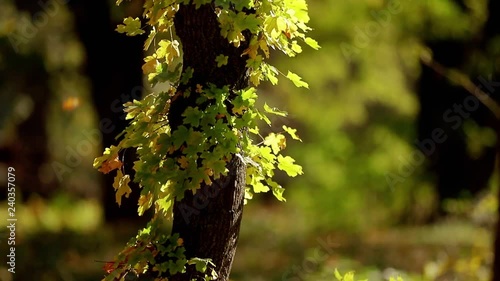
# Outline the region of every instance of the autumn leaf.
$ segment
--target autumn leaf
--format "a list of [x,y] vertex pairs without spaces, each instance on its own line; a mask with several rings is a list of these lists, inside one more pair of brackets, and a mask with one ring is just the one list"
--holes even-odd
[[119,33],[126,33],[126,35],[131,36],[139,35],[144,33],[145,31],[141,29],[141,23],[139,18],[137,17],[135,18],[129,17],[124,19],[123,24],[118,25],[116,29]]
[[153,194],[150,192],[149,191],[147,195],[141,195],[139,198],[138,203],[139,207],[138,208],[138,212],[139,216],[142,216],[146,210],[150,208],[152,204]]
[[111,273],[115,270],[115,262],[106,262],[103,267],[103,269],[106,273],[110,274]]
[[184,156],[182,156],[176,161],[181,165],[179,166],[183,169],[186,169],[189,165],[188,159]]
[[68,97],[63,101],[62,105],[62,109],[65,111],[72,111],[77,108],[80,104],[80,101],[78,97]]
[[177,241],[177,246],[182,246],[184,242],[182,238],[178,238]]
[[128,175],[123,175],[122,171],[118,170],[117,174],[115,177],[114,181],[113,186],[116,192],[116,201],[120,207],[121,205],[121,200],[124,195],[127,199],[132,191],[128,184],[129,184],[130,180],[130,176]]
[[261,39],[260,41],[259,39],[259,44],[260,48],[263,52],[266,58],[269,58],[270,56],[270,54],[267,42],[263,39]]
[[98,157],[94,159],[93,166],[95,168],[100,168],[103,163],[104,162],[109,160],[112,159],[117,156],[120,149],[118,148],[120,147],[114,146],[113,145],[108,148],[105,148],[105,150],[103,153],[103,155]]
[[123,163],[119,160],[118,155],[117,153],[115,156],[110,158],[110,159],[104,161],[101,166],[98,170],[99,171],[105,174],[107,174],[112,171],[116,169],[120,169],[123,165]]
[[154,73],[156,71],[156,67],[158,63],[158,62],[154,56],[149,56],[144,59],[145,62],[142,67],[143,73],[146,74]]

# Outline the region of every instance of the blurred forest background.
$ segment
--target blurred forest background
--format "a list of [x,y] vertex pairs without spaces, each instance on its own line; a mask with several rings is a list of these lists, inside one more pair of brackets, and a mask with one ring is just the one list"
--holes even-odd
[[[268,195],[257,196],[246,207],[232,278],[236,281],[285,280],[333,280],[334,269],[355,270],[358,277],[376,281],[400,274],[407,280],[489,280],[493,263],[493,246],[497,217],[498,167],[496,163],[499,107],[495,102],[500,84],[500,3],[493,0],[355,0],[309,0],[311,35],[323,46],[318,52],[305,48],[302,54],[293,59],[276,54],[274,64],[282,71],[289,69],[301,75],[310,85],[310,90],[297,88],[283,78],[277,87],[261,86],[267,103],[289,112],[289,118],[275,120],[276,125],[291,124],[297,128],[304,142],[289,144],[288,153],[303,165],[305,176],[280,180],[286,188],[284,205]],[[152,91],[142,77],[143,38],[122,36],[113,30],[124,16],[141,16],[141,1],[126,2],[118,8],[113,1],[81,0],[1,0],[0,5],[0,171],[12,165],[16,170],[17,200],[16,275],[10,275],[4,262],[0,263],[0,280],[80,281],[99,280],[104,274],[103,268],[145,221],[137,217],[132,197],[119,209],[114,202],[112,178],[103,176],[92,168],[92,162],[126,125],[120,110],[122,103]],[[1,193],[0,221],[7,221],[6,192]],[[0,253],[7,253],[6,230],[2,228]],[[1,186],[7,186],[6,172],[0,175]],[[473,96],[478,94],[491,96],[480,101]]]

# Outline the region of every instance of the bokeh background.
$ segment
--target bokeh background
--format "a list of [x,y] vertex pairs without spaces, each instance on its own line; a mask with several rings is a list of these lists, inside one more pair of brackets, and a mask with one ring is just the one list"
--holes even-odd
[[[266,103],[289,112],[288,118],[275,118],[276,131],[284,125],[297,127],[303,142],[288,143],[287,151],[305,168],[303,177],[278,179],[286,189],[287,203],[280,203],[267,194],[259,194],[246,207],[232,277],[234,281],[287,280],[334,280],[334,270],[346,271],[355,270],[358,277],[376,281],[399,275],[408,280],[489,280],[493,262],[499,168],[496,164],[499,109],[496,102],[500,85],[500,5],[495,0],[355,0],[309,0],[311,35],[323,47],[318,51],[303,47],[303,53],[293,59],[274,52],[273,63],[283,72],[289,69],[301,75],[309,84],[309,89],[297,88],[283,78],[275,88],[265,84],[259,89]],[[118,8],[113,1],[67,0],[1,0],[0,5],[0,171],[1,186],[7,186],[7,166],[16,168],[16,234],[16,275],[9,274],[4,261],[0,265],[0,280],[81,281],[102,279],[103,267],[145,222],[145,218],[137,218],[133,195],[119,208],[115,205],[111,177],[105,177],[92,168],[92,162],[126,125],[120,104],[152,91],[142,75],[142,37],[128,37],[113,31],[124,16],[141,16],[141,1],[126,2]],[[0,222],[7,219],[6,190],[1,193]],[[7,231],[4,227],[0,232],[2,262],[7,252]]]

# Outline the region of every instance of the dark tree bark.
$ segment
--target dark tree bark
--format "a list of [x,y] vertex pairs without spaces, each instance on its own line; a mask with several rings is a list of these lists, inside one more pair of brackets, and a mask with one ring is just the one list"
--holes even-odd
[[[463,103],[472,94],[461,85],[455,85],[444,75],[423,61],[421,75],[418,81],[418,95],[421,108],[418,118],[418,134],[420,142],[427,140],[432,142],[423,152],[427,155],[430,163],[429,169],[436,177],[436,188],[440,205],[439,213],[445,213],[442,204],[444,200],[466,196],[476,195],[486,187],[494,171],[495,161],[495,147],[484,148],[479,157],[475,158],[470,155],[467,150],[467,139],[463,126],[466,120],[471,120],[480,126],[494,128],[494,118],[488,108],[482,104],[475,110],[470,112],[465,109]],[[432,50],[433,60],[440,65],[450,69],[464,69],[464,65],[471,59],[472,53],[477,51],[480,46],[475,38],[471,40],[467,39],[427,38],[425,41],[427,46]],[[446,135],[446,140],[442,143],[434,143],[432,135],[435,130],[442,130]],[[462,9],[464,14],[468,12],[467,7],[462,1],[455,0],[456,5]],[[468,73],[478,85],[473,73]],[[484,78],[487,75],[481,74]]]
[[[102,135],[102,143],[105,148],[118,143],[115,137],[127,127],[128,121],[124,119],[123,108],[122,104],[128,101],[141,98],[143,87],[143,78],[141,68],[143,61],[143,36],[129,37],[115,31],[117,22],[111,20],[111,10],[108,2],[99,0],[75,0],[68,3],[75,16],[75,29],[85,49],[87,58],[84,72],[90,79],[92,100],[98,115],[98,125]],[[128,199],[122,201],[120,208],[115,201],[115,192],[112,186],[115,174],[111,173],[103,176],[103,202],[105,219],[109,222],[124,219],[137,218],[137,201],[139,197],[139,187],[131,181],[131,186],[134,191]],[[132,163],[135,159],[134,149],[126,152],[126,163]],[[125,171],[133,176],[132,164],[125,165]],[[135,12],[137,17],[142,12],[139,5]]]
[[[494,249],[494,257],[492,269],[492,281],[500,281],[500,219],[499,221],[500,215],[500,205],[497,211],[497,220],[495,232]],[[500,161],[500,141],[497,141],[497,161]],[[500,122],[497,126],[497,140],[500,140]],[[497,174],[500,175],[500,166],[497,162]],[[497,199],[500,203],[500,191],[497,191]]]
[[[212,194],[212,196],[193,196],[192,191],[186,191],[183,199],[176,202],[174,206],[173,233],[179,233],[184,242],[187,257],[211,258],[216,266],[219,281],[227,281],[235,253],[242,216],[244,197],[245,175],[245,166],[238,157],[234,156],[228,165],[229,172],[227,176],[213,182],[212,186],[202,186],[201,193]],[[220,87],[227,85],[234,90],[242,89],[248,85],[246,62],[247,56],[241,56],[243,51],[248,45],[249,38],[237,49],[220,35],[220,31],[213,4],[206,4],[195,10],[195,5],[181,5],[175,17],[176,32],[181,42],[183,50],[183,68],[191,67],[194,71],[193,76],[188,85],[181,85],[177,90],[183,92],[190,89],[196,89],[196,84],[205,85],[212,83]],[[187,106],[197,106],[193,98],[183,98],[182,96],[171,101],[169,120],[173,130],[182,124],[182,114]],[[193,268],[189,268],[187,274],[173,276],[170,280],[178,281],[197,280],[203,280]],[[215,57],[221,54],[228,56],[228,64],[222,67],[217,67]]]
[[[42,177],[49,174],[42,169],[49,167],[50,154],[48,150],[47,121],[48,105],[52,92],[49,86],[49,75],[45,68],[41,54],[18,55],[10,48],[1,44],[0,48],[5,56],[5,62],[6,68],[0,68],[0,87],[4,88],[5,92],[12,95],[5,102],[6,106],[20,93],[26,95],[34,105],[28,117],[16,126],[16,136],[0,148],[0,161],[16,169],[17,184],[24,200],[34,193],[47,198],[60,188],[56,175]],[[2,194],[1,199],[7,194]]]
[[[495,0],[489,0],[488,6],[489,16],[485,26],[483,44],[486,48],[491,41],[491,40],[500,36],[500,2]],[[496,230],[496,237],[494,243],[494,258],[492,270],[492,281],[500,281],[500,220],[497,219]],[[497,157],[497,174],[500,175],[500,122],[499,120],[495,120],[497,139],[496,151]],[[492,80],[496,82],[500,81],[500,69],[496,68],[492,78]],[[499,103],[500,99],[497,92],[496,94],[491,96]],[[498,202],[500,202],[500,191],[498,191],[497,198]],[[497,212],[497,217],[500,218],[500,205]],[[500,90],[499,88],[495,88],[496,91]],[[500,50],[496,51],[500,53]]]

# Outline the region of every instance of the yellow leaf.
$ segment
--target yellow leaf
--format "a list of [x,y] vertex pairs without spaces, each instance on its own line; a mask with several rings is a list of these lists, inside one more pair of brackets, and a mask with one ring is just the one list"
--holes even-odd
[[178,238],[177,240],[177,244],[178,246],[182,246],[184,242],[182,238]]
[[123,195],[124,197],[124,194],[127,199],[132,191],[128,184],[129,184],[130,180],[130,176],[128,175],[123,175],[122,171],[118,170],[117,174],[115,177],[114,181],[113,186],[116,192],[116,202],[117,202],[120,207],[121,205],[121,201]]
[[180,56],[179,46],[179,42],[176,40],[172,40],[172,41],[164,39],[160,41],[158,45],[161,46],[157,49],[156,54],[157,58],[165,58],[165,61],[167,64],[170,63],[176,58]]
[[198,84],[196,84],[196,88],[195,92],[198,93],[202,94],[201,93],[203,92],[203,88],[202,85]]
[[298,135],[296,134],[297,130],[298,129],[294,129],[284,125],[282,127],[294,140],[298,140],[302,142],[302,141]]
[[181,165],[179,166],[183,169],[186,169],[189,165],[188,159],[184,156],[182,156],[176,161]]
[[142,67],[143,73],[146,74],[154,73],[156,70],[156,66],[158,62],[155,57],[151,56],[149,56],[144,59],[145,61],[145,62]]
[[151,207],[152,203],[153,194],[150,192],[146,195],[141,195],[138,201],[138,206],[139,204],[138,210],[139,216],[143,215],[145,211]]
[[257,51],[259,46],[254,37],[251,41],[248,48],[244,50],[244,51],[241,56],[249,54],[248,55],[251,59],[255,59],[257,55]]
[[262,40],[259,41],[259,45],[261,50],[263,51],[266,58],[269,58],[269,54],[270,54],[268,46],[266,41],[262,39]]
[[271,133],[265,138],[264,143],[265,145],[270,146],[274,154],[278,154],[278,152],[286,147],[286,139],[284,135],[280,134]]
[[168,154],[173,154],[176,150],[175,146],[170,146],[167,151]]
[[244,112],[247,108],[243,106],[239,106],[241,107],[233,107],[232,110],[233,114],[243,115]]

